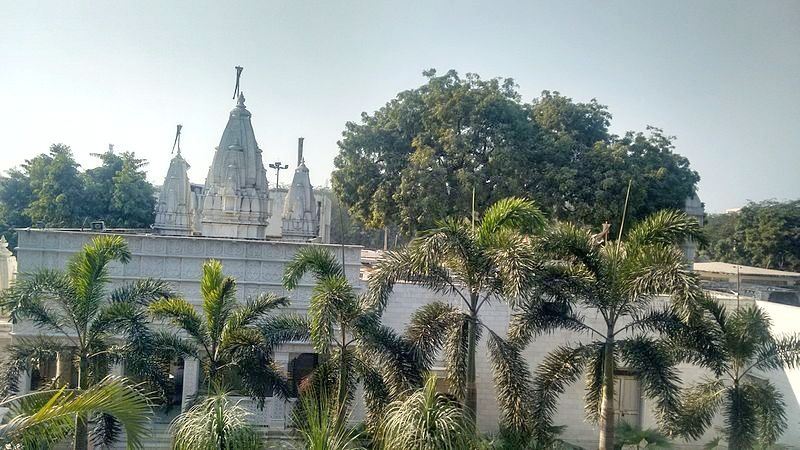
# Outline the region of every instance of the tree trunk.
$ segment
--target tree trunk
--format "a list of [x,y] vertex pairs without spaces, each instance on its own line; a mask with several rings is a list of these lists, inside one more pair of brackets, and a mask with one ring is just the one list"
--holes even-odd
[[336,424],[337,428],[344,425],[344,422],[346,418],[346,411],[348,378],[348,368],[345,364],[346,359],[345,355],[346,345],[345,345],[347,336],[345,327],[341,326],[341,345],[340,352],[337,400],[337,411]]
[[471,305],[468,327],[466,389],[465,396],[465,402],[466,412],[470,420],[473,427],[477,430],[477,399],[476,376],[476,357],[478,316],[478,303],[479,297],[478,293],[471,293],[471,297],[470,301]]
[[[84,414],[77,414],[75,420],[75,430],[73,448],[75,450],[88,450],[88,429],[87,416]],[[82,354],[80,356],[78,377],[77,378],[78,390],[87,388],[88,372],[88,366],[89,364],[88,355]]]
[[603,368],[603,380],[600,421],[599,450],[614,450],[615,415],[614,406],[614,346],[613,329],[609,329],[605,345]]

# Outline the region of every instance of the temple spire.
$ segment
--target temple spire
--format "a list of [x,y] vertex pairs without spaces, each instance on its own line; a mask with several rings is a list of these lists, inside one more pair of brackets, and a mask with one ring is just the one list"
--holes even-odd
[[298,164],[284,202],[282,218],[282,238],[288,240],[307,241],[313,239],[319,235],[319,218],[317,210],[317,205],[309,175],[309,171],[305,164],[303,154],[303,146],[304,138],[300,137],[298,141]]

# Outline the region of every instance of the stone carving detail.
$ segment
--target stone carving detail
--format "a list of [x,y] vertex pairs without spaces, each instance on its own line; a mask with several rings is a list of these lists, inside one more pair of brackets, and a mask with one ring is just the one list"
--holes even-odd
[[309,176],[309,171],[305,164],[303,156],[303,138],[298,139],[298,164],[290,187],[285,199],[282,217],[282,239],[306,241],[315,238],[319,233],[319,219],[316,200],[314,195]]
[[192,231],[193,206],[193,196],[188,176],[189,165],[181,155],[179,146],[178,151],[172,160],[160,192],[157,206],[154,227],[160,234],[171,235],[190,235]]
[[269,214],[268,203],[268,185],[262,159],[262,153],[257,144],[251,122],[251,114],[245,107],[245,96],[240,92],[236,107],[232,110],[207,176],[203,196],[201,216],[202,235],[218,237],[252,238],[265,239]]

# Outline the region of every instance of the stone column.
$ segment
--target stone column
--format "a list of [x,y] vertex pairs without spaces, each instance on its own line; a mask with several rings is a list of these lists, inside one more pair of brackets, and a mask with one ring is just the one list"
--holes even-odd
[[18,394],[23,395],[29,393],[31,388],[31,379],[30,372],[26,370],[20,372],[18,380]]
[[181,411],[185,411],[188,407],[193,398],[197,395],[199,387],[200,365],[199,359],[188,357],[184,359],[183,389],[181,407]]
[[[269,420],[268,424],[271,429],[287,429],[291,421],[291,415],[293,403],[292,399],[287,402],[283,401],[278,397],[272,397],[273,411],[269,416]],[[274,360],[275,364],[287,375],[289,375],[289,366],[290,356],[288,352],[275,353]]]
[[62,352],[56,352],[56,370],[55,374],[56,382],[59,385],[69,380],[65,380],[65,365],[68,363],[66,355]]
[[120,363],[113,363],[110,369],[110,374],[112,375],[121,377],[124,376],[124,364],[120,362]]

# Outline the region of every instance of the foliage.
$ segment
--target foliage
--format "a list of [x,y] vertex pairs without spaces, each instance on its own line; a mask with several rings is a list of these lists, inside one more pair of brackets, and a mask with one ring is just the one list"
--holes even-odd
[[74,431],[75,418],[99,413],[111,416],[120,424],[126,434],[128,450],[142,448],[142,439],[146,433],[151,413],[150,403],[145,395],[125,378],[109,376],[87,389],[68,389],[64,387],[55,391],[41,391],[11,398],[1,402],[0,406],[9,408],[13,417],[6,423],[0,425],[0,444],[30,448],[47,448],[61,441]]
[[80,227],[86,225],[88,220],[103,219],[109,226],[116,227],[146,228],[153,223],[155,202],[154,188],[147,180],[143,167],[148,163],[144,160],[136,158],[133,152],[117,154],[110,150],[101,154],[94,154],[101,159],[101,165],[81,172],[69,146],[62,144],[53,144],[49,151],[26,161],[21,167],[9,170],[5,176],[0,176],[0,231],[10,243],[10,248],[16,247],[16,234],[12,229],[31,226],[39,223],[52,227]]
[[577,103],[557,92],[545,91],[530,103],[522,101],[513,80],[500,78],[484,80],[474,73],[462,77],[452,70],[442,76],[431,70],[424,73],[428,82],[417,88],[404,91],[372,114],[362,113],[360,122],[347,122],[332,177],[334,191],[355,220],[372,228],[397,227],[407,235],[432,227],[439,220],[471,211],[474,189],[476,209],[481,210],[507,196],[533,196],[546,212],[559,219],[595,224],[620,218],[628,183],[632,179],[635,187],[631,194],[628,212],[635,221],[663,208],[682,208],[685,198],[692,195],[700,176],[690,169],[688,160],[674,152],[673,139],[654,127],[644,133],[630,132],[621,137],[608,133],[611,116],[606,107],[593,100],[587,103]]
[[294,423],[298,428],[307,450],[363,450],[360,441],[363,437],[359,431],[347,425],[348,414],[343,421],[340,417],[340,410],[324,389],[311,388],[301,393],[299,407],[295,407],[294,416]]
[[[533,409],[524,416],[537,418],[533,426],[536,436],[550,432],[551,418],[557,407],[557,397],[583,374],[586,386],[585,405],[587,418],[600,424],[599,449],[608,450],[614,448],[614,374],[618,367],[624,367],[637,377],[646,396],[653,399],[658,421],[663,424],[673,418],[679,410],[677,360],[672,346],[657,339],[652,332],[685,337],[686,324],[701,314],[698,300],[703,296],[697,276],[686,268],[683,254],[676,245],[688,237],[701,239],[699,223],[681,212],[662,211],[646,218],[631,229],[622,240],[597,244],[588,232],[572,225],[562,224],[554,227],[543,236],[540,251],[550,255],[554,262],[547,270],[553,274],[553,282],[541,284],[536,296],[531,296],[511,318],[509,336],[515,345],[524,346],[536,335],[558,329],[590,334],[592,340],[559,347],[548,355],[538,367],[533,392]],[[596,311],[603,326],[595,327],[574,306]],[[654,310],[652,303],[656,295],[672,295],[671,306]]]
[[[26,370],[30,371],[33,365],[54,356],[58,350],[73,354],[73,363],[78,374],[77,389],[86,389],[101,381],[109,372],[111,363],[123,363],[131,375],[142,379],[163,398],[172,387],[167,375],[168,363],[178,355],[166,344],[167,338],[148,329],[145,307],[156,299],[171,298],[175,295],[164,281],[152,279],[142,279],[116,288],[107,293],[105,289],[109,283],[109,264],[126,263],[131,257],[126,241],[122,237],[114,235],[97,236],[78,253],[71,258],[64,271],[42,269],[30,274],[22,274],[12,288],[2,293],[0,300],[4,311],[8,312],[15,323],[22,318],[29,319],[46,333],[58,336],[67,345],[61,345],[52,337],[45,335],[33,340],[22,340],[9,348],[2,374],[3,393],[13,393],[17,391],[16,381],[20,372]],[[85,417],[79,415],[76,436],[76,448],[86,448],[88,436]],[[108,426],[114,426],[114,421],[107,421]],[[126,337],[120,343],[118,336]]]
[[[617,425],[615,432],[616,440],[616,449],[620,450],[627,445],[632,445],[636,446],[637,450],[642,449],[668,449],[674,447],[667,436],[655,429],[642,429],[641,427],[635,426],[623,421]],[[638,446],[643,440],[647,444],[643,447]]]
[[470,421],[461,404],[450,396],[436,391],[436,376],[428,376],[423,387],[408,394],[403,398],[394,401],[387,406],[384,419],[379,434],[380,447],[385,449],[428,450],[455,450],[470,449],[474,444],[475,438]]
[[672,430],[687,438],[698,439],[710,425],[716,413],[721,412],[726,421],[722,433],[730,449],[766,448],[774,444],[788,425],[783,396],[769,380],[760,378],[764,373],[784,368],[790,369],[800,366],[800,335],[796,334],[779,337],[774,336],[771,331],[771,322],[766,313],[754,305],[738,308],[730,312],[722,305],[712,300],[706,300],[707,311],[700,345],[686,345],[688,359],[712,372],[716,377],[702,380],[686,389],[682,399],[682,413],[676,420]]
[[202,298],[201,315],[190,302],[180,298],[166,298],[149,304],[149,310],[155,317],[166,320],[187,336],[183,337],[174,334],[172,338],[177,347],[201,360],[208,385],[224,383],[228,377],[236,376],[241,378],[245,391],[262,405],[266,397],[277,394],[285,398],[291,394],[291,390],[282,372],[273,359],[275,348],[286,341],[301,339],[306,336],[306,322],[300,317],[291,315],[271,316],[276,309],[289,305],[289,299],[266,292],[239,304],[236,298],[236,281],[231,277],[226,277],[222,271],[222,264],[216,260],[208,260],[203,264],[200,290]]
[[240,404],[241,400],[234,402],[229,398],[230,393],[222,389],[217,389],[174,419],[170,427],[173,438],[173,450],[259,450],[264,448],[263,437],[250,425],[248,418],[252,415]]
[[357,296],[345,273],[342,263],[328,250],[318,247],[305,247],[297,252],[285,269],[283,281],[284,287],[290,291],[296,289],[306,273],[311,273],[315,281],[308,310],[311,343],[321,358],[321,364],[314,373],[315,389],[327,392],[327,386],[335,386],[335,394],[330,395],[339,421],[343,422],[349,413],[349,408],[359,381],[364,385],[367,410],[366,422],[370,429],[374,429],[385,405],[393,398],[410,388],[422,384],[421,366],[416,358],[416,352],[412,344],[380,323],[380,312]]
[[[406,281],[426,287],[438,293],[451,295],[462,302],[463,310],[438,302],[424,306],[413,316],[406,336],[417,347],[423,361],[429,366],[440,348],[444,348],[452,394],[464,401],[467,412],[473,420],[477,403],[475,364],[477,344],[486,325],[481,322],[480,310],[485,303],[499,299],[515,305],[534,283],[540,262],[526,236],[544,226],[544,218],[532,202],[517,198],[508,198],[495,203],[473,227],[470,220],[450,219],[440,222],[436,228],[421,233],[405,247],[385,254],[370,277],[366,300],[375,308],[384,308],[395,282]],[[527,368],[514,348],[490,330],[489,347],[505,421],[514,427],[528,419],[519,416],[519,406],[525,404],[526,398],[515,397],[525,385]]]
[[751,202],[737,212],[713,215],[709,216],[706,227],[710,242],[707,248],[702,251],[700,256],[712,260],[789,271],[800,271],[800,200],[781,202],[769,200],[757,203]]

